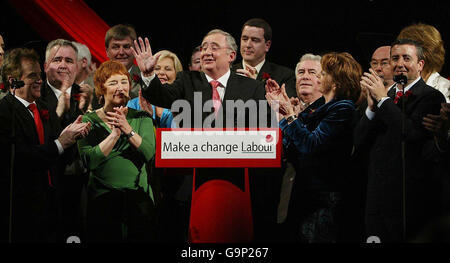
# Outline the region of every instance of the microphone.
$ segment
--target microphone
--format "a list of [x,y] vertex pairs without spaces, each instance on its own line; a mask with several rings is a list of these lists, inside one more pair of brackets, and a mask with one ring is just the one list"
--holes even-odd
[[407,83],[407,76],[406,76],[402,74],[398,75],[395,75],[393,79],[394,81],[395,82],[399,84],[404,85]]
[[11,84],[11,88],[14,89],[18,89],[22,88],[25,84],[24,81],[20,80],[17,80],[13,79]]

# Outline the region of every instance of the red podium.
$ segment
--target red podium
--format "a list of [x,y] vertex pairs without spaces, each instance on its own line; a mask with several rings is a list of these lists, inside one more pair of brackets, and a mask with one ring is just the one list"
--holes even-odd
[[244,191],[229,181],[216,179],[210,180],[204,183],[196,190],[195,187],[196,169],[194,169],[193,184],[189,230],[189,241],[193,243],[236,243],[251,242],[253,238],[253,224],[248,173],[248,167],[281,167],[281,143],[280,130],[276,128],[266,128],[262,129],[236,129],[224,131],[220,129],[157,129],[156,167],[185,167],[196,168],[221,167],[228,168],[233,167],[245,169],[245,182]]

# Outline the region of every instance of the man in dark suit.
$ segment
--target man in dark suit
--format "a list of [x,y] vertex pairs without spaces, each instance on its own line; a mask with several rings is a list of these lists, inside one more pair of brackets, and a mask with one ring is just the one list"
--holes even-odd
[[[147,39],[143,40],[139,38],[140,46],[135,42],[136,51],[133,49],[134,55],[144,76],[143,80],[146,84],[143,90],[143,95],[150,103],[167,108],[174,108],[172,103],[178,99],[182,99],[188,102],[191,109],[190,113],[181,112],[179,116],[184,114],[181,127],[185,128],[194,127],[198,128],[219,127],[253,127],[260,126],[267,127],[270,123],[270,110],[265,99],[265,90],[262,82],[238,75],[230,70],[230,65],[235,58],[237,48],[233,36],[221,30],[212,30],[204,37],[201,47],[201,67],[203,72],[192,71],[179,73],[174,83],[170,84],[161,84],[153,72],[154,66],[158,58],[152,56],[150,45]],[[264,181],[263,177],[268,175],[255,174],[250,176],[250,185],[252,196],[252,203],[255,226],[258,220],[269,214],[276,220],[276,212],[277,200],[267,200],[265,195],[270,196],[270,187],[266,189],[259,182]],[[245,190],[245,182],[244,169],[210,168],[212,169],[197,169],[195,183],[196,190],[205,183],[221,179],[230,182],[241,190]],[[234,107],[227,107],[227,102],[234,102],[238,100],[245,102],[254,102],[258,108],[259,102],[262,101],[261,107],[266,107],[267,115],[250,116],[248,109],[241,110]],[[201,118],[194,112],[196,108],[202,107],[212,97],[214,102],[212,106],[201,113]],[[216,224],[212,229],[219,229],[223,227],[220,222],[210,222]],[[239,122],[239,116],[243,114],[246,122]],[[196,98],[201,93],[201,100]],[[214,121],[208,123],[212,116]],[[241,238],[233,241],[243,241]],[[223,241],[219,237],[216,241]],[[256,234],[259,229],[254,229]],[[214,119],[214,114],[218,115]]]
[[[89,86],[85,86],[81,87],[74,82],[78,72],[78,65],[77,60],[78,54],[78,50],[74,44],[70,41],[62,39],[52,40],[47,46],[45,58],[44,68],[46,75],[45,85],[42,87],[40,100],[47,105],[50,112],[55,112],[59,118],[61,127],[64,127],[76,120],[79,115],[83,115],[89,105],[91,91]],[[58,196],[61,201],[63,222],[62,226],[65,230],[60,232],[67,232],[60,237],[63,241],[69,236],[74,235],[81,236],[80,213],[80,199],[83,183],[86,182],[87,171],[83,166],[79,156],[77,147],[74,145],[65,151],[60,164],[60,173],[65,175],[60,179],[62,180],[54,183],[62,185],[58,188]]]
[[[422,125],[422,118],[429,114],[437,114],[440,108],[440,104],[446,100],[441,93],[430,87],[421,79],[420,74],[424,64],[422,47],[414,41],[402,39],[394,42],[391,47],[391,64],[395,76],[406,75],[407,79],[406,84],[402,85],[398,84],[388,92],[383,84],[383,80],[372,69],[362,77],[361,85],[368,90],[367,102],[369,106],[355,130],[355,148],[360,150],[369,147],[368,188],[366,206],[366,236],[378,236],[382,242],[392,242],[407,241],[417,233],[429,220],[439,212],[433,193],[433,182],[429,175],[432,163],[423,157],[424,144],[431,139],[431,134]],[[402,155],[404,153],[405,171],[403,174]],[[404,174],[406,179],[403,185]]]
[[265,81],[269,78],[274,79],[280,85],[285,84],[286,85],[285,89],[289,97],[297,97],[295,86],[295,75],[292,69],[270,62],[266,60],[266,55],[271,46],[272,40],[272,30],[269,24],[265,20],[258,18],[253,18],[244,23],[242,29],[240,45],[240,53],[243,59],[241,63],[236,64],[231,68],[238,73],[257,80],[260,81]]
[[[0,155],[2,173],[1,184],[1,205],[2,217],[1,226],[2,240],[8,240],[8,229],[11,233],[11,242],[42,242],[55,241],[55,232],[56,218],[54,181],[59,174],[54,165],[58,162],[60,156],[65,150],[76,142],[76,138],[86,135],[89,130],[90,126],[81,122],[81,116],[59,134],[60,124],[55,113],[51,111],[38,99],[41,95],[41,86],[42,82],[38,56],[33,50],[19,48],[10,51],[5,60],[5,64],[2,73],[2,77],[9,89],[15,80],[23,81],[24,85],[13,94],[9,93],[0,103],[0,148],[4,149]],[[15,155],[12,178],[10,174],[11,152],[13,141],[15,145]],[[11,177],[12,179],[12,194],[10,197],[10,189]],[[8,202],[12,200],[12,207]]]

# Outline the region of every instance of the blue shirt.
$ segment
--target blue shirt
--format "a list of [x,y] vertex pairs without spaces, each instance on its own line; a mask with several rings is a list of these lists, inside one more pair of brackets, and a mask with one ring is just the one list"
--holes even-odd
[[[161,115],[159,128],[177,128],[175,123],[173,120],[173,115],[169,109],[164,108],[162,115]],[[137,110],[141,110],[139,103],[139,97],[136,97],[128,102],[127,105],[129,107]],[[156,119],[156,110],[154,105],[152,105],[153,111],[152,119]]]

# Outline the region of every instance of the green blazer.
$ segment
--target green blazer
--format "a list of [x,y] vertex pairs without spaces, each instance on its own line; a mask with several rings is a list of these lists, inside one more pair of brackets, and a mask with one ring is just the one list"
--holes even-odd
[[143,111],[139,111],[129,108],[126,118],[133,130],[142,137],[142,143],[137,150],[129,143],[127,138],[122,136],[116,143],[114,147],[108,156],[104,156],[100,149],[99,145],[111,132],[110,128],[100,118],[94,111],[83,116],[83,122],[91,122],[91,130],[88,136],[78,141],[78,147],[81,158],[90,171],[88,186],[89,198],[95,198],[112,190],[118,190],[133,189],[131,190],[143,189],[154,200],[149,178],[146,167],[149,163],[155,153],[155,134],[152,120],[148,114]]

